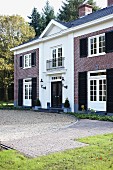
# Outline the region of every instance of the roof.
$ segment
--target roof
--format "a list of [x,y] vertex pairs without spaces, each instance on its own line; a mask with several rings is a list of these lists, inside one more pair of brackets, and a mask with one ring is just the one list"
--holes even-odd
[[[74,27],[79,26],[86,23],[102,18],[111,15],[109,14],[113,14],[113,5],[108,7],[107,7],[97,11],[89,14],[77,19],[70,22],[65,22],[54,20],[53,22],[53,20],[48,24],[52,24],[50,23],[55,22],[57,25],[57,23],[63,26],[68,29]],[[27,44],[27,43],[32,42],[36,40],[40,39],[40,37],[36,37],[34,38],[33,38],[28,41],[24,43],[19,45],[18,47],[22,45]],[[45,33],[43,32],[41,35],[42,35]],[[44,31],[46,31],[47,27],[46,28]]]
[[111,14],[113,14],[113,5],[108,7],[107,7],[92,13],[84,16],[75,20],[74,20],[70,22],[66,22],[68,23],[57,21],[58,22],[63,25],[69,28],[78,26],[94,20],[107,16]]
[[37,36],[33,38],[27,41],[26,41],[19,45],[17,46],[20,46],[33,41],[39,39],[39,36]]

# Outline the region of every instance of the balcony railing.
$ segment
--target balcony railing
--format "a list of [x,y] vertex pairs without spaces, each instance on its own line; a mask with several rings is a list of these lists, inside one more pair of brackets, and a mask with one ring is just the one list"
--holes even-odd
[[61,57],[59,58],[54,59],[50,60],[47,60],[46,63],[46,70],[57,69],[55,68],[60,68],[64,67],[64,59],[66,58]]

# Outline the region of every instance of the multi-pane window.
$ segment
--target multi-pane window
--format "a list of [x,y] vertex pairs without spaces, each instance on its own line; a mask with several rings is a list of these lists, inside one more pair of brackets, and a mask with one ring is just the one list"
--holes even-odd
[[62,48],[58,48],[58,66],[62,66]]
[[30,84],[26,84],[25,87],[25,99],[32,99],[32,85]]
[[90,83],[90,101],[96,101],[97,99],[97,84],[96,80],[91,80]]
[[58,67],[62,66],[62,47],[59,47],[52,49],[52,67]]
[[25,99],[28,99],[28,85],[25,85]]
[[106,101],[106,80],[99,80],[99,101]]
[[29,85],[29,99],[32,99],[32,85]]
[[56,67],[56,49],[53,49],[52,54],[53,59],[52,60],[52,67]]
[[88,41],[89,43],[89,56],[99,55],[105,53],[105,34],[100,34],[102,35],[93,36],[95,37],[90,37]]
[[99,53],[101,53],[105,52],[105,35],[103,35],[99,37]]
[[24,68],[30,68],[31,66],[31,54],[28,54],[24,55]]
[[97,39],[96,38],[92,38],[91,40],[90,38],[90,43],[91,55],[96,54],[97,54]]

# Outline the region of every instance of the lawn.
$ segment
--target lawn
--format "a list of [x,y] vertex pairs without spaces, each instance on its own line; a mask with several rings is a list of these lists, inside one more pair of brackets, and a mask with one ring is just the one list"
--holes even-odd
[[10,107],[14,107],[13,101],[10,101],[6,102],[0,101],[0,108]]
[[28,158],[20,154],[15,151],[1,151],[0,154],[0,170],[113,170],[113,134],[106,134],[108,135],[103,135],[99,136],[84,138],[78,140],[80,141],[88,144],[90,145],[82,148],[81,148],[70,150],[64,151],[66,152],[61,152],[48,155],[49,156],[44,156],[33,159]]

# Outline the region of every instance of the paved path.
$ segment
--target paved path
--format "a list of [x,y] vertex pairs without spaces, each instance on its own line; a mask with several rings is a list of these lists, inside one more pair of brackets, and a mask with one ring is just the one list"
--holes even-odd
[[77,122],[75,118],[74,117],[62,114],[50,113],[41,113],[30,111],[0,111],[0,141],[4,144],[13,148],[29,156],[34,157],[54,152],[61,151],[68,149],[85,146],[86,144],[81,143],[73,140],[82,137],[108,133],[113,133],[113,123],[111,122],[105,122],[90,120],[81,120]]

